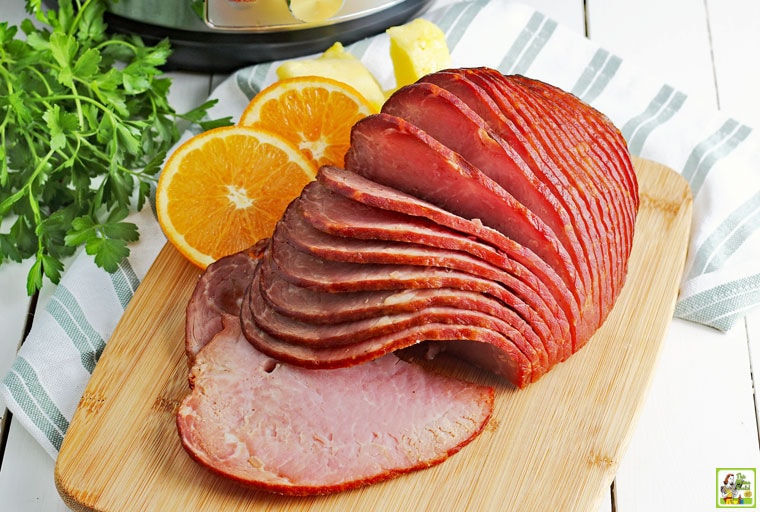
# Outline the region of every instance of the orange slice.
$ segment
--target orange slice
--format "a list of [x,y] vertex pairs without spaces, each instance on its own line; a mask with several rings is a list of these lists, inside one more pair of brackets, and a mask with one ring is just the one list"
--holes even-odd
[[194,136],[179,146],[166,161],[158,182],[156,194],[156,206],[159,223],[168,239],[184,256],[201,268],[224,256],[248,248],[260,239],[271,236],[275,225],[287,206],[316,175],[316,167],[290,142],[275,134],[259,128],[230,126],[210,130]]
[[355,89],[347,84],[330,78],[319,76],[298,76],[277,81],[257,94],[249,103],[240,117],[238,125],[259,127],[272,131],[295,143],[317,166],[328,165],[343,166],[345,154],[349,148],[351,127],[360,119],[374,112],[372,105]]

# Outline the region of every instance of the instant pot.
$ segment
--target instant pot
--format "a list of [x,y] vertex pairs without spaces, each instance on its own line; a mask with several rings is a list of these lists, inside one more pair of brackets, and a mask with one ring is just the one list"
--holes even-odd
[[[228,72],[246,65],[273,60],[289,58],[323,51],[337,41],[345,45],[381,32],[391,26],[402,24],[421,13],[433,0],[344,0],[332,16],[316,21],[305,21],[298,19],[289,11],[289,0],[120,0],[108,2],[106,21],[110,29],[116,32],[139,35],[150,45],[168,37],[172,44],[173,51],[166,68],[207,72]],[[55,5],[57,0],[45,0],[49,4]]]

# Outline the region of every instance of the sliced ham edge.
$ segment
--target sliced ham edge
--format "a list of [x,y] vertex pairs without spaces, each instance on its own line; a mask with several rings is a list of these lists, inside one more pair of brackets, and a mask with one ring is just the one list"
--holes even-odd
[[[541,168],[524,159],[523,155],[494,132],[484,119],[456,94],[432,82],[436,76],[446,76],[454,74],[442,72],[428,76],[422,81],[401,88],[388,98],[383,106],[382,111],[402,118],[410,122],[455,152],[495,182],[550,228],[577,264],[587,268],[580,274],[590,276],[592,289],[599,289],[599,275],[595,270],[600,267],[597,252],[600,245],[597,233],[587,230],[587,216],[576,207],[575,203],[565,201],[560,193],[566,189],[551,186],[551,181]],[[470,98],[469,104],[481,103],[487,109],[489,105],[483,101],[485,94]],[[464,95],[458,88],[457,93]]]
[[[317,347],[299,344],[294,345],[272,336],[258,327],[251,312],[243,310],[241,314],[241,323],[243,332],[248,341],[257,349],[275,359],[293,365],[315,370],[336,369],[359,366],[402,349],[414,346],[423,342],[453,341],[457,340],[461,348],[460,354],[463,359],[474,364],[486,363],[485,368],[521,389],[536,379],[530,360],[511,340],[489,328],[470,325],[461,325],[446,323],[429,323],[400,330],[387,334],[367,339],[351,345],[334,347]],[[500,356],[492,361],[481,360],[477,355],[489,349],[481,345],[492,345]],[[244,298],[244,303],[250,303],[250,295]],[[467,358],[470,351],[474,354],[472,358]]]
[[[484,225],[477,219],[468,219],[454,214],[427,202],[393,188],[376,183],[353,172],[335,167],[322,167],[318,173],[317,180],[330,190],[355,201],[383,210],[388,210],[427,222],[432,226],[442,227],[462,235],[462,239],[469,239],[487,244],[504,254],[527,269],[528,279],[537,279],[547,288],[556,301],[560,301],[569,321],[579,319],[581,305],[586,303],[587,298],[584,292],[575,287],[567,287],[557,272],[528,248],[521,245],[496,230]],[[576,334],[572,339],[573,346],[577,337],[585,338],[592,335],[584,331]]]
[[[600,281],[607,272],[605,266],[608,260],[604,255],[596,220],[600,215],[589,208],[586,189],[577,185],[573,172],[566,172],[558,163],[567,159],[558,157],[556,151],[550,155],[552,149],[536,142],[536,130],[529,124],[525,133],[517,128],[526,126],[517,122],[514,115],[519,116],[521,111],[512,108],[513,96],[506,97],[488,81],[489,74],[479,68],[473,69],[445,70],[425,76],[421,82],[440,87],[456,97],[472,109],[495,138],[515,153],[522,163],[517,169],[526,176],[521,180],[526,184],[521,188],[514,188],[514,180],[504,180],[512,193],[540,216],[549,220],[555,232],[566,230],[575,233],[577,242],[581,244],[582,255],[577,256],[578,260],[586,261],[589,266],[589,275],[592,280],[591,287],[597,295],[601,292]],[[583,319],[588,325],[582,332],[592,333],[597,327],[605,304],[594,299],[597,309],[596,315],[583,311]],[[544,213],[554,205],[557,215],[561,216],[551,221],[554,215]],[[536,193],[540,193],[547,205],[541,206],[542,199],[535,197]],[[528,183],[536,184],[536,192],[531,193],[531,187]]]
[[[550,305],[554,298],[546,292],[543,296],[530,286],[530,280],[526,280],[523,273],[514,273],[465,253],[408,242],[379,240],[337,236],[318,230],[305,218],[301,203],[305,193],[291,204],[274,230],[273,241],[289,243],[298,250],[326,260],[354,263],[384,264],[393,272],[393,265],[411,265],[419,267],[421,272],[430,267],[449,269],[489,280],[502,285],[513,294],[514,300],[511,306],[529,321],[540,335],[549,358],[548,365],[551,366],[563,358],[569,335],[569,328],[561,312]],[[331,210],[331,203],[325,203],[322,210]],[[319,187],[318,181],[308,186]],[[354,202],[355,206],[364,206]]]
[[[279,276],[297,285],[328,293],[361,292],[368,290],[408,290],[418,288],[432,289],[455,288],[485,294],[503,304],[505,314],[514,307],[520,307],[521,303],[512,293],[492,281],[458,272],[432,268],[423,269],[414,266],[361,264],[322,260],[297,250],[288,244],[275,241],[272,249],[263,257],[261,266],[264,270],[273,265]],[[318,348],[271,337],[263,341],[254,331],[249,337],[255,346],[273,357],[277,357],[289,362],[313,368],[333,368],[343,365],[357,364],[420,341],[424,337],[423,328],[416,332],[411,328],[382,336],[376,336],[369,341],[363,340],[347,346]],[[549,370],[548,354],[540,338],[525,332],[528,343],[521,345],[521,353],[533,365],[536,378]],[[523,321],[519,315],[512,315],[510,325],[519,331],[533,330],[541,319],[533,318],[531,322]],[[498,347],[504,345],[504,337],[496,332],[496,337],[478,335],[484,341],[492,340]],[[453,339],[463,339],[467,331],[463,329]],[[243,320],[249,320],[250,312],[243,308]],[[442,339],[440,331],[435,331],[432,335],[438,340]],[[510,341],[507,349],[512,351],[513,345]],[[530,314],[530,310],[524,310],[522,314]],[[250,324],[255,326],[255,320],[250,319]],[[244,299],[244,304],[248,304],[250,299]],[[350,357],[342,355],[350,352]]]

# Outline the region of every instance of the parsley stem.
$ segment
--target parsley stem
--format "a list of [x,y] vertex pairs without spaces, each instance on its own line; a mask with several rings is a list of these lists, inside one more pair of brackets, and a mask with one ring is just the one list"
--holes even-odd
[[[4,199],[0,204],[0,215],[5,215],[15,203],[19,201],[24,196],[28,194],[31,202],[33,211],[40,212],[31,189],[34,182],[47,165],[50,159],[54,155],[54,150],[51,149],[39,162],[33,173],[25,183],[24,186],[20,188],[13,194]],[[35,221],[38,221],[37,216],[35,213]]]
[[107,106],[100,102],[92,98],[78,94],[77,92],[72,94],[56,94],[43,97],[37,97],[38,100],[43,102],[52,103],[59,101],[68,100],[83,100],[87,102],[96,106],[105,112],[110,112],[110,110]]
[[86,11],[87,7],[93,0],[86,0],[82,3],[78,0],[76,0],[77,6],[76,15],[70,27],[69,35],[74,35],[75,32],[80,22],[81,18]]

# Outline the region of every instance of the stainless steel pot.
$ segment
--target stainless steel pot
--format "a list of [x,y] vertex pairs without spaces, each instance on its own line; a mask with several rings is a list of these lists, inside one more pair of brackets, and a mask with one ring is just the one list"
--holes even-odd
[[347,44],[380,32],[391,26],[401,24],[422,12],[433,0],[345,0],[333,17],[319,21],[303,22],[289,12],[287,0],[119,0],[109,2],[107,21],[110,28],[118,32],[138,34],[150,43],[169,37],[174,50],[167,68],[193,70],[208,72],[226,72],[250,64],[320,52],[337,41]]

